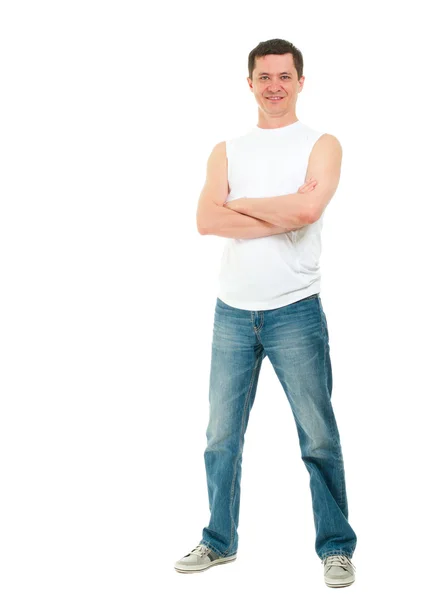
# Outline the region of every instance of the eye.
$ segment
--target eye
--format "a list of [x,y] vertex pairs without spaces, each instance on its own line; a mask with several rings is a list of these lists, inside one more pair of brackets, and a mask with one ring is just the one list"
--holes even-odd
[[[264,79],[265,77],[269,77],[267,76],[261,76],[260,80],[261,79]],[[281,77],[290,78],[289,76],[285,75]]]

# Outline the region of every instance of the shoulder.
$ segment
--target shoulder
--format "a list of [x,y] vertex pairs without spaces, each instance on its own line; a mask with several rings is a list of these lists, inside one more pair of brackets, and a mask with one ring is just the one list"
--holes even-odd
[[226,143],[226,141],[221,141],[214,145],[212,149],[209,157],[209,161],[212,162],[216,162],[224,160],[227,158]]
[[327,133],[321,133],[314,145],[313,150],[315,147],[323,149],[332,149],[337,151],[340,150],[342,151],[342,147],[340,142],[337,137],[331,134]]
[[309,158],[310,161],[316,161],[332,160],[337,162],[341,162],[342,156],[342,147],[340,142],[336,136],[328,133],[322,133],[316,140],[312,147]]
[[320,135],[314,144],[309,155],[308,163],[310,172],[311,170],[318,169],[339,171],[342,163],[342,147],[337,137],[331,134],[325,133]]
[[224,153],[226,149],[226,141],[221,141],[214,145],[212,152],[218,154]]

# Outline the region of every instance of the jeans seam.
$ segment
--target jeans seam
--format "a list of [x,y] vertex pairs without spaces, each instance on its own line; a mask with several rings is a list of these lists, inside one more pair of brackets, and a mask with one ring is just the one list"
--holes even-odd
[[[342,455],[341,446],[338,440],[335,445],[339,455],[337,458],[338,462],[338,469],[340,480],[340,486],[339,490],[340,496],[340,505],[344,504],[343,503],[344,493],[344,472]],[[323,363],[324,372],[323,373],[323,379],[326,383],[327,378],[326,367],[327,344],[326,331],[324,320],[323,310],[319,302],[320,315],[322,334],[324,348]],[[332,414],[329,425],[332,426]],[[333,406],[330,410],[333,411]]]
[[226,553],[224,553],[215,548],[211,543],[206,541],[204,539],[199,543],[202,543],[212,550],[217,554],[222,557],[226,557]]
[[231,528],[230,537],[231,541],[229,546],[225,553],[227,555],[234,541],[233,522],[235,526],[235,524],[232,513],[232,505],[234,498],[235,487],[235,483],[237,472],[237,465],[242,449],[242,443],[244,420],[245,417],[249,399],[252,391],[255,375],[259,360],[259,356],[255,363],[252,373],[250,385],[246,396],[245,403],[242,415],[240,435],[239,438],[239,451],[235,459],[233,476],[229,507],[231,523]]
[[324,560],[327,556],[340,555],[344,555],[351,559],[355,548],[352,549],[347,551],[338,549],[336,550],[327,551],[321,554],[321,560]]

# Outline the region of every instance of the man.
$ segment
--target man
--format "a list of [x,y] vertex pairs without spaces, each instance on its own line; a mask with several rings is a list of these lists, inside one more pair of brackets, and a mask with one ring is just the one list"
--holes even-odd
[[276,39],[260,43],[249,55],[249,85],[258,105],[258,124],[245,135],[217,144],[209,157],[206,181],[199,200],[197,218],[199,233],[228,237],[221,264],[220,287],[215,309],[209,400],[210,410],[205,461],[211,519],[195,549],[174,564],[177,572],[192,573],[235,560],[237,555],[241,472],[244,437],[255,396],[262,361],[267,354],[289,400],[298,432],[302,459],[309,473],[316,535],[315,550],[322,562],[325,583],[331,587],[347,586],[355,581],[355,566],[350,562],[358,539],[349,523],[343,459],[339,434],[331,402],[332,378],[327,321],[321,302],[319,263],[323,214],[339,183],[342,149],[336,137],[313,130],[296,119],[296,100],[304,84],[302,54],[294,45],[284,40]]

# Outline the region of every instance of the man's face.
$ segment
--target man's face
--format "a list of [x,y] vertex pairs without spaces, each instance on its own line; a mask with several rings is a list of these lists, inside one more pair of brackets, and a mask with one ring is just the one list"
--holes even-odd
[[[253,71],[253,79],[247,78],[249,85],[255,96],[256,101],[260,109],[267,116],[281,116],[289,113],[294,114],[299,91],[301,91],[305,79],[303,75],[298,81],[297,74],[293,61],[293,57],[291,53],[280,55],[269,55],[262,57],[257,57],[255,63],[255,67]],[[269,100],[274,96],[279,96],[281,100],[275,101]]]

